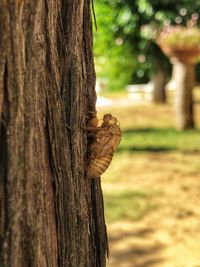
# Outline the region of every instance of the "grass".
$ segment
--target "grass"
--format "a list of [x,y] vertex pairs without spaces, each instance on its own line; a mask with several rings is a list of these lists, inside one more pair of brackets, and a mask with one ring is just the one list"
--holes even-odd
[[[119,107],[115,105],[112,107],[101,107],[98,111],[100,118],[106,113],[111,113],[119,119],[123,134],[123,138],[110,167],[102,177],[102,183],[105,200],[105,207],[106,219],[108,223],[123,220],[139,220],[143,218],[148,214],[162,208],[162,197],[165,193],[165,185],[167,190],[168,185],[174,181],[181,181],[182,178],[186,180],[191,177],[199,179],[200,168],[199,164],[200,148],[200,104],[195,104],[197,129],[183,132],[176,130],[174,126],[174,114],[172,104],[162,105],[154,105],[149,103],[145,104],[130,105]],[[184,187],[184,183],[180,186]]]
[[179,151],[195,151],[200,150],[200,130],[190,130],[183,132],[178,131],[173,128],[153,128],[137,128],[127,129],[123,131],[123,138],[120,146],[118,151],[130,151],[134,152],[147,151],[153,151],[157,152],[178,150]]
[[139,220],[143,218],[147,213],[156,207],[153,200],[155,196],[151,193],[137,190],[123,190],[120,192],[112,192],[106,193],[104,194],[105,206],[105,211],[106,218],[108,222],[114,222],[119,220],[122,218],[126,220],[126,219],[133,220]]

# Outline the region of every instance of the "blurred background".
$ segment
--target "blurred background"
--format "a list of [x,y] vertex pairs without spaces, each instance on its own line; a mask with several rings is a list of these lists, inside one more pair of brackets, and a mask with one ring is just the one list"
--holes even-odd
[[199,205],[200,185],[200,66],[200,17],[200,1],[193,0],[131,0],[99,0],[94,2],[98,30],[94,29],[94,51],[97,80],[96,89],[98,97],[97,102],[98,117],[102,118],[104,113],[109,113],[118,118],[123,134],[121,143],[108,170],[102,176],[102,185],[104,193],[105,211],[110,248],[108,267],[200,267],[200,209]]

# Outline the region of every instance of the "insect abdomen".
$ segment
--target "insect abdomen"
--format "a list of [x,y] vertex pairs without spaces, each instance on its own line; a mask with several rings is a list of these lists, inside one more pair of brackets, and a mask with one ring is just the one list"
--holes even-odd
[[91,160],[88,166],[87,172],[87,176],[90,178],[96,178],[100,176],[106,171],[112,160],[112,155],[108,155],[101,158],[96,158]]

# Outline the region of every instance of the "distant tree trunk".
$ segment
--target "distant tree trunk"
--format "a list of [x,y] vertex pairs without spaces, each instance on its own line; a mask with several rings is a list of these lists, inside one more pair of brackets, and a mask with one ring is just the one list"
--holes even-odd
[[156,68],[156,70],[153,77],[153,82],[154,86],[153,89],[153,102],[156,103],[166,103],[166,91],[165,87],[167,82],[167,73],[165,69],[163,68],[162,63],[163,62],[157,61],[156,64],[155,70]]
[[0,234],[0,266],[9,267],[57,267],[104,267],[107,250],[107,240],[103,209],[103,201],[100,180],[88,180],[85,175],[86,169],[87,134],[82,128],[85,122],[88,111],[95,111],[95,77],[92,52],[92,33],[89,0],[48,0],[25,0],[1,0],[0,5],[0,50],[1,54],[0,67]]
[[194,86],[195,80],[195,68],[193,64],[184,62],[180,62],[177,59],[173,61],[173,75],[176,85],[175,106],[177,124],[177,128],[181,130],[190,129],[190,128],[194,128],[194,123],[193,98],[192,91]]

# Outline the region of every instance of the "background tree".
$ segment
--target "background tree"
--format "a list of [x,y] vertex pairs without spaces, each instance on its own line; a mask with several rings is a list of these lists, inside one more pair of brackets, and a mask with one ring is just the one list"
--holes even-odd
[[103,211],[103,202],[100,184],[100,180],[88,180],[86,176],[87,144],[87,133],[82,129],[89,111],[95,111],[95,77],[92,53],[92,36],[90,12],[90,1],[66,0],[8,1],[2,0],[0,4],[0,49],[1,53],[0,70],[0,204],[0,265],[7,267],[39,266],[88,267],[105,266],[105,258],[107,250],[107,242]]

